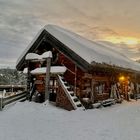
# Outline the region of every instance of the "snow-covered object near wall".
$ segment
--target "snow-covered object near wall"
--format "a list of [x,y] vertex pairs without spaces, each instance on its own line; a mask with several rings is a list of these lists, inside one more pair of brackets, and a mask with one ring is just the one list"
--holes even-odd
[[[66,71],[66,67],[64,66],[51,66],[50,73],[55,74],[62,74]],[[38,74],[45,74],[47,70],[47,68],[45,67],[40,67],[42,68],[37,68],[31,71],[31,74],[35,75]]]
[[137,71],[140,71],[140,64],[131,60],[122,54],[117,51],[113,50],[110,46],[110,48],[96,42],[91,41],[72,32],[62,28],[55,25],[47,25],[42,29],[40,31],[31,43],[18,60],[17,62],[17,66],[23,58],[27,53],[33,45],[37,39],[38,38],[39,38],[42,32],[46,31],[56,39],[58,40],[68,48],[84,60],[91,65],[96,64],[106,64],[112,66],[120,67],[125,69],[129,69]]
[[33,53],[28,53],[25,58],[25,60],[33,60],[40,59],[40,55]]
[[41,55],[39,55],[35,53],[28,53],[25,58],[27,60],[39,60],[48,58],[52,58],[52,52],[50,51],[48,51],[46,52]]

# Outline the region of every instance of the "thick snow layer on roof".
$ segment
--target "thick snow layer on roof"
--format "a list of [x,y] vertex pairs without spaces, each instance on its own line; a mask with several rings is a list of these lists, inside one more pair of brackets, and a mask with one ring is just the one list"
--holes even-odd
[[33,53],[28,53],[25,58],[27,60],[31,60],[40,59],[40,55]]
[[64,44],[82,58],[90,64],[92,64],[92,62],[110,64],[108,65],[113,65],[124,68],[140,71],[140,64],[137,63],[133,61],[126,57],[122,54],[117,51],[113,50],[112,47],[106,46],[102,44],[100,44],[96,42],[91,41],[87,39],[69,31],[57,26],[53,25],[46,25],[44,28],[39,31],[39,32],[20,57],[17,62],[17,64],[18,64],[28,51],[35,41],[39,36],[43,30],[46,30],[48,32],[58,40]]
[[39,55],[35,53],[28,53],[25,58],[27,60],[39,60],[48,58],[52,58],[52,52],[50,51],[48,51],[46,52],[41,55]]
[[136,63],[133,61],[124,56],[123,54],[119,53],[111,48],[104,46],[106,45],[99,44],[96,42],[91,41],[84,38],[76,34],[64,29],[54,25],[48,25],[44,27],[46,28],[45,29],[56,38],[72,50],[80,56],[89,63],[91,64],[92,62],[101,63],[105,63],[111,65],[119,66],[120,67],[127,68],[135,70],[140,71],[140,64]]
[[[53,74],[57,74],[64,73],[66,71],[66,67],[64,66],[51,66],[50,72]],[[47,67],[40,67],[42,68],[37,68],[31,71],[31,74],[45,74],[47,69],[45,68]]]

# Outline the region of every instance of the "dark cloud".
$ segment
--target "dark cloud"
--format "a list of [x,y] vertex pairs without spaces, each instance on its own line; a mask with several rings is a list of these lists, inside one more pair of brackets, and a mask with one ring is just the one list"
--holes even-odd
[[[63,27],[73,31],[89,39],[93,40],[102,39],[106,36],[119,36],[123,31],[127,33],[134,31],[133,35],[140,33],[139,23],[140,23],[138,16],[140,12],[140,8],[139,7],[140,1],[136,0],[104,0],[105,1],[96,0],[51,0],[0,0],[0,54],[1,62],[0,60],[1,65],[9,64],[13,66],[20,55],[24,49],[25,49],[36,34],[44,25],[49,23],[56,24]],[[123,44],[117,44],[119,50],[126,54],[127,56],[132,58],[140,56],[140,49],[139,44],[133,47]]]
[[[19,56],[30,41],[34,34],[36,34],[37,30],[34,30],[38,28],[38,29],[41,27],[38,27],[40,24],[38,20],[35,16],[31,14],[27,15],[24,14],[22,10],[21,10],[20,14],[17,10],[17,13],[15,8],[18,6],[13,3],[4,1],[5,2],[2,2],[0,1],[0,41],[0,56],[1,60],[0,63],[4,65],[6,65],[6,63],[10,65],[15,65],[16,60],[18,56]],[[12,63],[11,61],[12,59]]]
[[116,44],[106,41],[99,41],[99,43],[106,45],[114,50],[118,51],[119,52],[120,52],[126,56],[135,60],[136,60],[140,59],[140,47],[139,49],[140,44],[134,45],[128,45],[123,43],[123,44],[120,43]]

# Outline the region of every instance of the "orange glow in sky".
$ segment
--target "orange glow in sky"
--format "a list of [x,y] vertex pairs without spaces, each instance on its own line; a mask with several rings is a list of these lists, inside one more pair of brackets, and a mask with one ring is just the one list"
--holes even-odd
[[125,37],[121,36],[121,37],[112,36],[108,36],[107,38],[106,36],[104,40],[109,41],[113,43],[117,43],[115,44],[119,43],[123,43],[129,45],[136,45],[140,43],[140,40],[136,38],[132,37]]

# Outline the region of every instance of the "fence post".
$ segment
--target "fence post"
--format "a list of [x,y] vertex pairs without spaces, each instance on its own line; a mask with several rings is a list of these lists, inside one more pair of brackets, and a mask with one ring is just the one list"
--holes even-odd
[[0,99],[0,109],[2,112],[3,106],[3,92],[2,95]]

